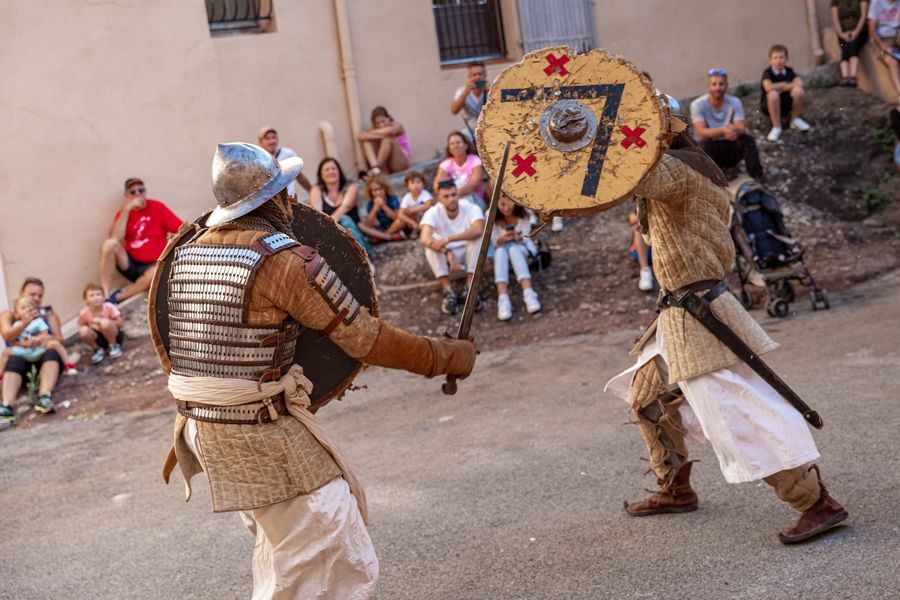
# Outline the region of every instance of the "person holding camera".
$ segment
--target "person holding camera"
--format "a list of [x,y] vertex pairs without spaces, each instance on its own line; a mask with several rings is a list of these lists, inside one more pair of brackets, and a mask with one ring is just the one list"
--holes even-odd
[[[38,412],[49,413],[55,410],[51,395],[63,370],[74,370],[74,366],[65,363],[58,350],[62,349],[61,322],[50,306],[42,306],[44,286],[40,279],[30,277],[24,282],[13,310],[3,311],[0,315],[0,334],[4,341],[13,345],[8,361],[4,367],[2,386],[2,404],[0,408],[0,431],[14,424],[15,416],[13,405],[33,365],[38,369],[40,383],[35,408]],[[15,349],[36,350],[35,357],[15,355],[23,353]],[[25,341],[28,328],[32,328],[29,338]],[[41,353],[40,348],[46,349]]]
[[523,292],[523,298],[526,310],[530,314],[540,311],[541,307],[537,294],[532,286],[529,262],[538,256],[538,247],[531,237],[531,223],[524,208],[512,202],[505,194],[501,194],[497,207],[497,213],[492,236],[495,284],[497,289],[498,320],[506,321],[512,318],[512,306],[508,292],[509,272],[510,264]]
[[476,125],[482,108],[487,101],[488,83],[486,77],[486,68],[483,62],[477,61],[468,64],[468,78],[466,84],[456,90],[451,106],[451,114],[460,114],[465,125],[464,131],[470,142],[474,142]]

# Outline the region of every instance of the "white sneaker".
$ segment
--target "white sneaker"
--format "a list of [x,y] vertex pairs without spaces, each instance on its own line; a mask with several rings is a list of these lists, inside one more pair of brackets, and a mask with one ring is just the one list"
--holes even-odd
[[109,348],[108,354],[111,358],[115,359],[119,358],[123,355],[121,347],[119,344],[111,344]]
[[556,216],[558,217],[553,217],[551,225],[551,232],[560,232],[564,229],[564,225],[563,218]]
[[535,290],[528,288],[523,291],[523,297],[527,312],[531,314],[538,312],[542,308]]
[[638,286],[641,291],[652,291],[654,287],[654,279],[652,269],[649,267],[645,267],[640,269],[640,276]]
[[771,142],[777,142],[780,138],[783,130],[779,127],[773,127],[770,131],[767,136],[767,140]]
[[498,297],[497,306],[498,304],[498,319],[504,322],[512,318],[512,306],[508,294],[503,294]]
[[811,126],[803,119],[800,117],[796,117],[791,121],[790,126],[792,129],[796,129],[805,132],[811,130]]
[[103,361],[105,357],[105,351],[101,348],[97,348],[92,355],[91,360],[93,364],[97,364]]

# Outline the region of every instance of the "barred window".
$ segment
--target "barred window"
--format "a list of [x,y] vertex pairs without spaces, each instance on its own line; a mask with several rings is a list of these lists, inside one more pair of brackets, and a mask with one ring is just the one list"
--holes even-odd
[[247,33],[262,33],[274,30],[273,13],[273,0],[205,0],[210,31],[214,37],[219,36]]
[[506,48],[499,0],[432,0],[433,9],[439,45],[441,65],[463,63],[478,59],[488,59],[506,56]]

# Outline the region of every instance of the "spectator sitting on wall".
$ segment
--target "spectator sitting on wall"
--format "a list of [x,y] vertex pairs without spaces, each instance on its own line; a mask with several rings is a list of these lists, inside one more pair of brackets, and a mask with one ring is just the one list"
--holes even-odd
[[394,173],[402,171],[409,167],[411,159],[410,142],[403,124],[395,122],[384,106],[376,106],[371,113],[372,129],[360,133],[357,138],[362,143],[364,152],[369,166],[369,175],[376,175],[383,172],[388,173]]
[[484,196],[484,171],[481,159],[473,153],[471,144],[462,133],[455,131],[448,135],[445,159],[440,163],[434,179],[434,189],[437,190],[439,183],[448,180],[454,181],[461,199],[470,201],[483,210],[485,209]]
[[473,62],[468,65],[468,78],[466,84],[456,90],[451,106],[451,114],[461,114],[465,128],[464,132],[470,142],[474,142],[476,126],[481,110],[487,101],[489,86],[486,76],[486,69],[483,62]]
[[[482,234],[484,225],[484,215],[482,210],[470,202],[460,199],[456,184],[451,180],[439,182],[437,189],[437,203],[425,212],[422,218],[420,242],[425,248],[426,259],[443,290],[441,310],[444,314],[451,315],[458,313],[459,304],[464,302],[469,293],[479,253],[479,239]],[[464,268],[466,273],[466,283],[462,296],[458,297],[451,286],[449,275],[451,271],[458,271]],[[475,311],[481,310],[483,306],[480,296],[477,296]]]
[[763,178],[763,172],[758,151],[754,139],[746,130],[744,109],[740,99],[726,93],[728,86],[727,72],[723,69],[711,69],[707,76],[707,85],[708,93],[695,99],[690,106],[691,118],[695,136],[701,147],[721,169],[733,167],[743,159],[749,175],[757,179]]
[[357,242],[363,247],[367,254],[371,255],[371,247],[357,225],[359,219],[357,206],[358,198],[358,185],[348,181],[340,165],[336,159],[331,157],[326,157],[320,161],[317,171],[317,183],[310,189],[310,206],[328,215],[338,224],[349,231]]
[[866,17],[869,3],[865,0],[830,0],[830,10],[833,24],[841,50],[841,60],[840,64],[841,80],[840,85],[847,87],[857,87],[858,83],[856,77],[859,60],[859,54],[868,38],[868,30],[866,24]]
[[631,211],[628,216],[628,221],[631,228],[631,244],[629,249],[633,262],[639,266],[640,272],[638,286],[641,291],[648,292],[654,290],[654,277],[652,269],[652,253],[643,235],[639,221],[638,215]]
[[121,344],[124,338],[123,328],[124,322],[120,312],[116,306],[104,300],[103,289],[95,283],[90,283],[84,288],[83,295],[85,308],[80,311],[77,321],[81,340],[94,350],[91,360],[95,364],[101,362],[107,353],[112,358],[120,358],[122,354]]
[[496,218],[492,234],[495,285],[497,289],[498,320],[505,321],[512,318],[512,305],[508,292],[510,264],[523,292],[523,298],[526,310],[530,314],[540,311],[541,307],[536,291],[532,287],[531,275],[528,262],[538,255],[538,249],[531,236],[531,223],[525,208],[514,203],[504,194],[501,194],[498,201]]
[[[116,304],[148,290],[156,267],[156,262],[167,244],[168,234],[176,233],[183,222],[166,205],[159,201],[147,198],[144,182],[139,178],[130,178],[125,181],[124,205],[116,214],[108,238],[102,245],[100,264],[100,282],[109,302]],[[116,270],[133,284],[123,289],[111,289],[113,277]]]
[[881,59],[888,68],[895,90],[900,99],[900,42],[898,38],[900,34],[900,0],[872,0],[868,10],[868,23],[870,36],[877,49],[881,52]]
[[399,217],[415,236],[419,233],[419,226],[422,216],[434,203],[432,194],[425,189],[425,177],[420,171],[410,171],[405,175],[404,184],[407,192],[400,201],[400,208]]
[[802,79],[787,64],[788,50],[784,45],[776,44],[769,49],[769,65],[763,73],[761,79],[761,85],[762,93],[760,103],[760,111],[771,119],[772,128],[767,136],[767,141],[774,142],[779,140],[782,133],[783,117],[790,115],[789,127],[805,132],[811,129],[810,125],[801,117],[804,98],[804,91]]
[[366,215],[358,224],[361,231],[375,241],[398,241],[408,239],[404,230],[406,226],[405,222],[399,219],[400,203],[397,196],[393,194],[389,180],[383,175],[376,175],[369,178],[365,185],[365,193],[369,201],[366,208]]
[[[259,146],[271,154],[276,161],[281,161],[289,158],[298,156],[296,152],[290,148],[279,146],[279,140],[278,133],[273,127],[265,126],[258,131],[258,138]],[[311,184],[308,178],[301,171],[296,180],[307,193],[310,192]],[[295,182],[292,181],[287,188],[288,196],[296,196],[296,191]]]
[[13,406],[23,384],[33,367],[37,368],[39,379],[39,396],[35,403],[35,410],[42,413],[51,413],[55,411],[55,406],[52,400],[52,393],[64,364],[63,355],[59,353],[63,345],[49,333],[49,324],[40,315],[38,306],[27,297],[19,297],[15,303],[13,311],[5,311],[0,317],[0,332],[4,340],[12,344],[12,355],[6,364],[2,385],[2,405],[0,405],[0,423],[7,427],[13,423],[15,416]]

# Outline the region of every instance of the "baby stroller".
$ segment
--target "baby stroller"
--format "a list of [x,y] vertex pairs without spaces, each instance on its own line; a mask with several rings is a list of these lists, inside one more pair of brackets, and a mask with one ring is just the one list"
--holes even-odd
[[753,299],[746,286],[751,285],[765,287],[768,298],[765,308],[770,316],[782,318],[788,315],[790,303],[797,299],[793,282],[810,289],[809,298],[813,310],[831,308],[826,292],[819,288],[803,260],[804,250],[792,237],[784,222],[782,212],[776,198],[767,192],[761,184],[749,178],[743,178],[729,186],[733,196],[733,213],[731,225],[731,233],[736,249],[736,268],[741,286],[739,298],[746,309],[752,308]]

